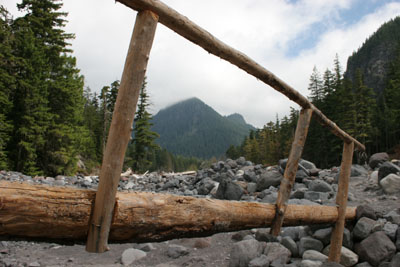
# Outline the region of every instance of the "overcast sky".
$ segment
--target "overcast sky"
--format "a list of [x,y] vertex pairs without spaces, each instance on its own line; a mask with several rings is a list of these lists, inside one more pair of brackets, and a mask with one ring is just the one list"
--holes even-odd
[[[309,78],[314,66],[321,72],[332,67],[334,58],[337,53],[344,69],[349,55],[360,47],[367,37],[377,30],[381,24],[400,14],[400,1],[386,0],[164,0],[165,3],[190,19],[230,46],[246,54],[299,91],[304,95],[308,95],[307,87]],[[148,84],[147,88],[150,95],[154,114],[160,109],[184,99],[198,97],[221,114],[226,115],[237,112],[243,115],[247,121],[257,127],[261,127],[277,115],[281,118],[288,114],[290,106],[298,108],[297,104],[236,67],[210,54],[163,26],[159,23],[151,53],[147,72]],[[85,84],[95,91],[121,78],[122,71],[136,15],[135,11],[111,0],[65,0],[63,10],[69,13],[66,32],[75,33],[76,38],[72,43],[72,48],[77,59],[77,64],[85,78]],[[16,8],[17,0],[5,0],[5,6],[15,16],[19,15]]]

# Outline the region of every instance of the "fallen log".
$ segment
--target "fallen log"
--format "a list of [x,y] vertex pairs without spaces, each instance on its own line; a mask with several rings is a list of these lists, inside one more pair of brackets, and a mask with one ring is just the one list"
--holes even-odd
[[[160,241],[176,238],[205,236],[221,232],[227,232],[247,229],[269,227],[275,216],[275,205],[262,203],[230,201],[143,192],[130,193],[120,192],[117,195],[109,239],[113,241],[124,242],[139,242]],[[4,181],[0,181],[0,236],[11,236],[37,238],[62,239],[76,241],[86,240],[90,214],[96,191],[64,187],[56,187]],[[312,206],[288,205],[283,222],[283,226],[333,223],[337,220],[338,214],[337,206]],[[346,208],[346,220],[355,220],[356,208]]]

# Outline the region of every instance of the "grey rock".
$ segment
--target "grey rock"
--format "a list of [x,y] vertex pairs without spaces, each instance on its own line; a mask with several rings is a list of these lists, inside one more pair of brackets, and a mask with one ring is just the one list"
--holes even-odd
[[325,262],[323,266],[324,267],[343,267],[343,265],[335,262]]
[[248,267],[268,267],[270,266],[270,262],[267,256],[263,254],[261,256],[254,259],[249,262]]
[[399,267],[400,265],[400,252],[398,252],[392,259],[390,263],[389,267]]
[[240,165],[244,166],[246,163],[246,161],[244,157],[239,157],[236,161],[238,165]]
[[256,183],[257,181],[257,176],[255,172],[251,170],[245,170],[243,176],[243,177],[246,181]]
[[244,194],[244,191],[242,187],[235,183],[226,179],[225,179],[219,184],[216,196],[217,199],[236,200],[240,200],[242,195]]
[[356,267],[372,267],[372,265],[371,265],[367,262],[362,262],[364,263],[360,263],[356,265],[354,266]]
[[378,176],[378,180],[379,182],[384,178],[390,174],[395,174],[399,172],[400,172],[400,167],[390,162],[385,162],[379,167]]
[[[349,249],[347,248],[342,246],[341,248],[341,252],[340,263],[341,264],[346,267],[349,267],[353,266],[358,263],[359,258],[358,255]],[[325,255],[329,255],[329,253],[330,245],[323,250],[323,252]]]
[[379,267],[390,267],[390,262],[383,262],[379,264]]
[[257,191],[262,191],[269,188],[270,186],[274,186],[275,187],[279,186],[283,177],[278,171],[267,171],[260,175],[260,176],[257,182]]
[[183,246],[171,244],[171,245],[168,246],[167,252],[167,256],[171,258],[176,259],[182,256],[189,254],[189,249]]
[[391,211],[383,216],[383,218],[384,218],[389,221],[395,224],[400,225],[400,214],[394,210]]
[[149,252],[153,250],[157,250],[156,249],[153,244],[149,243],[143,243],[145,244],[141,244],[138,246],[138,250],[139,249],[145,252]]
[[356,212],[356,219],[358,220],[362,217],[366,217],[371,219],[376,220],[377,218],[375,211],[370,205],[365,204],[357,207]]
[[389,174],[381,180],[380,181],[379,183],[382,188],[386,194],[391,194],[395,193],[400,192],[400,176],[395,174]]
[[208,195],[213,188],[215,187],[215,183],[212,179],[208,178],[206,178],[201,181],[199,186],[198,189],[198,194],[201,195]]
[[306,260],[302,260],[300,264],[300,267],[322,267],[323,265],[323,263],[319,261]]
[[324,201],[329,199],[329,193],[325,192],[319,192],[311,191],[307,191],[306,193],[305,191],[304,197],[305,199],[313,201]]
[[321,241],[325,246],[329,244],[330,242],[332,230],[332,227],[327,228],[321,229],[320,229],[314,232],[313,237]]
[[332,187],[327,183],[321,180],[314,180],[309,183],[308,187],[311,191],[320,192],[330,192],[332,191]]
[[299,236],[299,234],[301,230],[300,227],[302,226],[294,226],[290,227],[284,227],[281,232],[281,236],[284,237],[290,237],[292,240],[297,241],[300,239]]
[[298,252],[298,247],[295,241],[289,236],[286,236],[281,239],[281,244],[287,248],[291,253],[292,257],[297,257],[299,253]]
[[292,193],[290,197],[290,199],[303,199],[304,197],[305,191],[306,193],[308,189],[306,188],[300,188],[296,190],[292,192]]
[[368,171],[365,167],[360,165],[355,164],[351,166],[351,177],[367,177],[368,175]]
[[299,255],[302,256],[305,251],[308,250],[315,250],[321,252],[323,248],[323,243],[320,241],[311,237],[304,237],[300,239],[299,244]]
[[270,192],[270,193],[264,196],[261,201],[263,203],[272,203],[270,204],[276,203],[277,197],[278,197],[278,193],[276,192]]
[[325,255],[320,252],[313,250],[308,250],[304,252],[302,257],[304,261],[305,260],[308,260],[324,262],[328,260],[328,256]]
[[30,267],[39,267],[42,265],[38,262],[36,261],[31,263],[27,266]]
[[124,186],[124,190],[128,190],[133,188],[135,184],[131,181],[130,181]]
[[271,243],[267,243],[267,244],[263,253],[263,254],[267,256],[268,260],[271,262],[277,263],[284,264],[289,262],[291,256],[291,252],[285,247],[279,243],[275,242],[269,242]]
[[374,233],[365,239],[355,246],[355,251],[359,256],[361,261],[366,261],[373,266],[378,266],[380,262],[383,262],[391,259],[394,255],[396,251],[396,248],[392,241],[387,236],[384,232],[380,231]]
[[258,229],[255,234],[255,239],[262,242],[276,242],[278,241],[277,237],[276,237],[271,234],[270,234],[268,229]]
[[257,188],[257,184],[252,182],[249,182],[247,185],[247,192],[250,194],[252,194],[256,192]]
[[393,241],[397,240],[396,239],[396,233],[398,229],[399,228],[397,224],[394,224],[390,222],[388,222],[384,225],[383,230],[388,237]]
[[245,240],[235,243],[232,247],[230,255],[229,267],[247,267],[251,260],[255,259],[261,255],[264,249],[265,243],[264,244],[253,239],[254,240]]
[[302,159],[300,159],[299,163],[305,168],[308,170],[316,169],[317,168],[315,164],[309,161]]
[[289,199],[288,204],[297,205],[320,205],[320,204],[310,200],[306,199]]
[[389,160],[389,156],[386,152],[382,152],[380,153],[376,153],[371,156],[369,160],[369,166],[373,169],[374,169],[383,163]]
[[242,230],[244,231],[239,231],[233,234],[231,238],[233,239],[231,240],[237,241],[241,241],[243,240],[245,236],[250,235],[252,234],[250,230]]
[[358,220],[353,230],[353,234],[356,239],[361,240],[365,239],[371,232],[377,222],[376,221],[366,217],[362,217],[362,218]]
[[131,265],[133,262],[142,258],[146,257],[147,254],[144,251],[132,248],[127,248],[122,254],[121,259],[121,263],[125,266]]
[[396,237],[396,242],[395,244],[398,251],[400,251],[400,226],[397,230]]

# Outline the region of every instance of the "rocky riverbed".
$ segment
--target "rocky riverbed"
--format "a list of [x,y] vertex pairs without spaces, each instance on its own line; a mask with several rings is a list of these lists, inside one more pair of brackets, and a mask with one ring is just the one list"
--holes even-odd
[[[341,265],[330,265],[326,262],[329,246],[332,225],[285,227],[278,238],[271,236],[268,229],[253,229],[232,233],[223,233],[204,238],[179,239],[156,243],[137,244],[133,243],[110,245],[110,251],[102,254],[94,254],[85,252],[84,244],[61,244],[11,238],[0,238],[0,266],[154,266],[163,267],[186,266],[294,266],[310,267],[317,266],[379,266],[400,267],[400,261],[400,176],[400,164],[396,161],[391,162],[385,153],[372,155],[368,166],[352,165],[348,206],[358,206],[356,221],[347,225],[344,233]],[[236,160],[219,161],[208,168],[193,172],[176,174],[170,173],[148,173],[141,176],[128,171],[120,177],[119,191],[147,191],[208,198],[215,198],[236,201],[245,201],[275,203],[286,160],[281,160],[277,166],[265,167],[240,158]],[[318,169],[312,162],[301,160],[289,203],[307,205],[335,205],[335,200],[340,169],[336,167],[324,170]],[[0,171],[0,179],[18,182],[56,186],[69,186],[88,189],[97,189],[99,178],[95,176],[79,176],[33,177],[15,172]]]

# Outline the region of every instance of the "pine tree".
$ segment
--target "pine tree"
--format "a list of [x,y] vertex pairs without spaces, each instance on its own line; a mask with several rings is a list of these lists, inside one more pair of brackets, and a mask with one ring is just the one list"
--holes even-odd
[[147,83],[145,78],[141,89],[139,97],[139,101],[136,114],[134,121],[134,136],[132,144],[133,146],[132,150],[133,154],[131,156],[133,160],[133,166],[132,166],[135,171],[146,171],[152,163],[149,160],[149,156],[151,156],[153,150],[159,147],[153,142],[159,135],[151,130],[152,123],[150,122],[152,118],[151,114],[147,110],[149,105],[148,100],[148,96],[146,90],[146,85]]
[[323,83],[321,76],[316,67],[317,66],[314,66],[312,74],[311,73],[308,89],[310,92],[310,98],[313,104],[317,106],[318,107],[321,102],[322,102],[324,98]]
[[12,122],[10,119],[12,107],[12,94],[15,89],[16,83],[14,75],[14,58],[12,49],[15,44],[12,34],[12,30],[11,27],[12,21],[7,10],[0,6],[0,169],[7,169],[9,164],[7,147],[11,138]]

